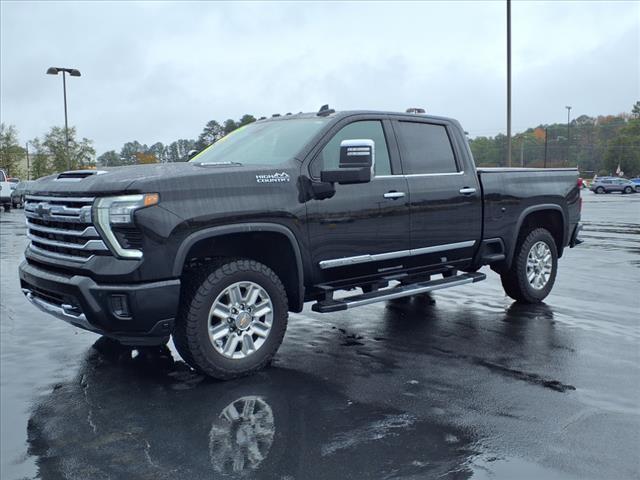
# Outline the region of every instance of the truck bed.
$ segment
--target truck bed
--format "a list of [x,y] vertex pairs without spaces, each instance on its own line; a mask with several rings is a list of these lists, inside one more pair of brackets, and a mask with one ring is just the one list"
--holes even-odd
[[570,233],[580,217],[580,191],[577,185],[578,172],[576,168],[477,168],[484,201],[483,218],[483,239],[499,238],[504,241],[507,253],[513,250],[516,240],[514,236],[523,220],[530,211],[547,208],[558,210],[564,218],[564,235],[559,250],[568,243]]

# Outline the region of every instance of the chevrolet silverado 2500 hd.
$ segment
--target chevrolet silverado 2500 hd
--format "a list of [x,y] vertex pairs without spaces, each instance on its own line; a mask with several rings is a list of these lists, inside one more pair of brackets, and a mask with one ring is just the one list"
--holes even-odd
[[[37,181],[24,205],[30,243],[18,272],[24,295],[39,308],[74,325],[137,346],[166,343],[171,335],[180,354],[194,368],[216,378],[231,378],[257,370],[268,363],[282,342],[290,312],[301,312],[304,302],[313,302],[313,311],[326,313],[483,280],[486,274],[477,271],[485,264],[500,275],[506,294],[521,302],[539,302],[549,294],[556,277],[558,257],[579,242],[580,197],[576,169],[476,169],[464,132],[456,120],[434,116],[367,111],[339,112],[323,108],[319,113],[285,116],[252,123],[223,138],[186,163],[143,165],[111,169],[63,172]],[[348,297],[335,297],[335,291],[362,289]]]

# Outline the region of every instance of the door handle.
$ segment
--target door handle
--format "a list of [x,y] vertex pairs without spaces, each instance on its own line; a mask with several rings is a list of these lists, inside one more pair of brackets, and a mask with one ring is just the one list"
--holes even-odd
[[472,194],[476,192],[476,188],[470,187],[464,187],[459,190],[459,193],[464,195],[468,195]]
[[388,192],[383,194],[384,198],[390,199],[394,199],[401,198],[405,196],[405,193],[403,192],[391,191],[393,192]]

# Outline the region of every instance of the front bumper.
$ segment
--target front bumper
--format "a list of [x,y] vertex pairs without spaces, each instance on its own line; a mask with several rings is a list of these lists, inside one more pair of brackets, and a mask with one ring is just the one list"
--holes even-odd
[[[75,275],[65,275],[41,269],[31,265],[25,259],[19,267],[19,274],[22,291],[30,302],[40,309],[75,326],[116,339],[124,344],[135,345],[153,345],[163,343],[172,332],[180,295],[180,280],[176,279],[156,282],[124,285],[98,284],[88,277]],[[127,306],[123,313],[123,305]]]

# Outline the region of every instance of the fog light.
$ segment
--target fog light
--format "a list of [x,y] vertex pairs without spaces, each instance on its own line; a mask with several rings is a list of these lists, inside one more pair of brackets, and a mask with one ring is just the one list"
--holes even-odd
[[131,319],[131,315],[129,307],[128,302],[127,296],[122,294],[114,294],[110,296],[111,307],[113,314],[117,317],[121,319]]

